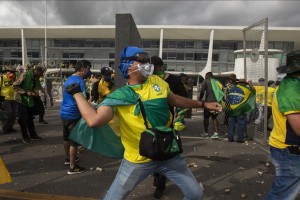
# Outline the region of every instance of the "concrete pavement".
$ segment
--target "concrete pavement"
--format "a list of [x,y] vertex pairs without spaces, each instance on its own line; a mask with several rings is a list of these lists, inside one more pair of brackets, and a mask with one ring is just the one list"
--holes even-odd
[[[57,101],[54,107],[46,110],[45,119],[50,123],[46,125],[40,124],[35,120],[37,132],[45,139],[42,141],[37,141],[30,145],[22,143],[20,130],[17,133],[0,136],[0,155],[5,163],[12,176],[13,182],[8,184],[0,185],[0,199],[81,199],[98,199],[104,195],[112,182],[119,166],[120,160],[113,159],[101,156],[87,150],[81,151],[79,156],[80,164],[88,169],[85,173],[74,175],[67,175],[67,168],[64,164],[64,154],[62,142],[62,128],[59,116],[59,104]],[[223,137],[217,140],[205,139],[199,137],[203,130],[202,121],[202,111],[193,109],[193,118],[186,120],[186,128],[182,133],[182,137],[184,149],[183,155],[186,157],[188,165],[199,181],[201,181],[205,189],[204,194],[204,200],[228,200],[245,198],[250,199],[261,199],[266,193],[271,185],[274,173],[274,169],[268,158],[269,155],[268,148],[261,145],[253,141],[248,141],[244,144],[230,143]],[[151,199],[154,190],[152,186],[153,177],[149,177],[138,185],[130,194],[127,199],[134,200],[147,199]],[[183,198],[181,191],[174,185],[168,181],[166,192],[162,200],[178,200]],[[19,125],[16,123],[15,128],[19,130]]]

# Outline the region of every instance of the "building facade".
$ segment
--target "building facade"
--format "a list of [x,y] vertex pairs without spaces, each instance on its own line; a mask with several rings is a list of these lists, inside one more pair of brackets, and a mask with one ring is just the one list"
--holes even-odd
[[[30,63],[42,63],[45,58],[48,62],[48,66],[53,67],[69,67],[76,63],[77,60],[86,59],[92,62],[94,69],[99,69],[104,66],[109,66],[114,68],[115,56],[115,49],[114,26],[74,26],[44,27],[0,28],[0,65],[9,65],[22,64],[22,46],[25,46],[25,50]],[[243,38],[242,31],[244,27],[223,27],[179,26],[137,26],[142,39],[141,47],[152,55],[159,55],[160,43],[162,43],[162,57],[168,67],[168,71],[187,72],[199,72],[205,67],[208,55],[209,39],[209,31],[214,29],[215,33],[213,46],[212,69],[213,73],[232,71],[234,67],[235,59],[234,51],[243,49]],[[269,28],[269,40],[268,45],[269,49],[278,49],[283,51],[283,58],[287,53],[300,47],[299,37],[300,33],[300,28]],[[24,36],[22,41],[22,32],[23,30]],[[282,59],[283,65],[286,59]],[[163,36],[160,34],[163,29]],[[47,59],[46,57],[45,50],[47,53]],[[47,45],[44,44],[47,40]]]

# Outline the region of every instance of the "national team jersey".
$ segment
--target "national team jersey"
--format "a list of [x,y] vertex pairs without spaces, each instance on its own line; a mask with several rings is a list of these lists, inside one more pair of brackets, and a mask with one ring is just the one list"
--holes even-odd
[[[300,109],[299,102],[300,96],[298,92],[299,90],[300,83],[295,83],[296,80],[289,78],[285,78],[281,83],[279,87],[275,91],[272,106],[272,113],[273,117],[274,127],[269,138],[269,145],[273,146],[273,147],[282,149],[288,146],[293,145],[300,145],[300,138],[296,136],[289,123],[288,123],[286,115],[296,113],[300,113]],[[296,86],[293,88],[291,84],[283,89],[281,87],[281,91],[285,93],[285,96],[278,96],[279,91],[280,87],[284,86],[283,84],[286,80],[294,82]],[[294,96],[291,98],[287,93],[292,92]],[[284,98],[280,104],[278,98]],[[298,105],[299,106],[294,106],[290,107],[289,105]],[[281,113],[280,109],[285,111],[282,112]],[[282,95],[284,94],[279,94]]]
[[265,96],[265,86],[254,86],[256,91],[256,102],[261,104],[262,105],[264,104]]
[[114,89],[114,83],[113,81],[111,82],[104,81],[102,78],[99,82],[98,87],[98,95],[99,93],[98,103],[101,103],[106,96],[111,93]]
[[[135,92],[139,94],[147,113],[148,125],[149,127],[154,126],[170,126],[172,119],[172,115],[170,114],[169,107],[167,102],[167,98],[170,92],[169,85],[158,76],[150,76],[144,84],[141,84],[130,86]],[[144,157],[139,154],[139,143],[142,132],[146,129],[143,118],[141,112],[137,113],[137,106],[139,109],[139,104],[136,105],[120,106],[115,107],[115,113],[118,114],[120,121],[120,125],[121,137],[122,143],[125,149],[124,158],[131,162],[136,163],[143,163],[148,162],[151,160]]]
[[10,79],[5,75],[4,74],[0,80],[1,90],[1,95],[4,96],[5,96],[5,100],[14,100],[15,98],[14,99],[15,92],[12,86],[13,84],[13,80]]
[[272,106],[272,103],[275,91],[275,88],[271,87],[268,87],[268,99],[267,106]]

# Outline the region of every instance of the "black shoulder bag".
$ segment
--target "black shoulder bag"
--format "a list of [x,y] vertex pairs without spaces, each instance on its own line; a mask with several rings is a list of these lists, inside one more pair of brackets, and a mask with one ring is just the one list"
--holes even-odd
[[141,136],[139,146],[139,151],[140,155],[151,159],[157,161],[161,161],[169,159],[183,152],[181,140],[179,135],[177,131],[168,127],[164,126],[149,128],[147,122],[145,109],[141,100],[139,98],[139,103],[142,114],[146,128],[146,130],[145,131],[141,133]]

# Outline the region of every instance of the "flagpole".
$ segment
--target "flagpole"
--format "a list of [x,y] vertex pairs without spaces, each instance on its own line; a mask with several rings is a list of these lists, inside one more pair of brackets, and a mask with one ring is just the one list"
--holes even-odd
[[47,67],[47,0],[45,0],[45,55],[44,66]]

